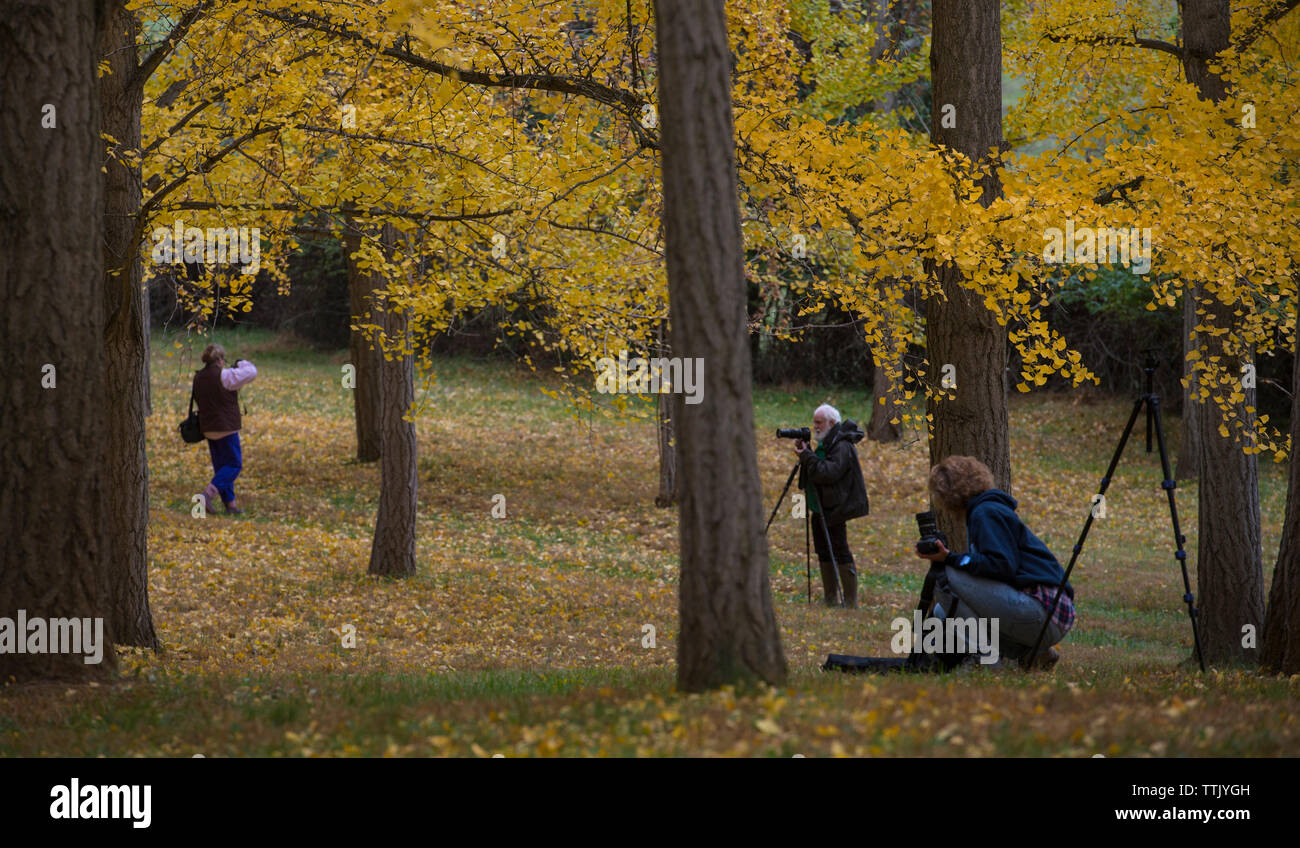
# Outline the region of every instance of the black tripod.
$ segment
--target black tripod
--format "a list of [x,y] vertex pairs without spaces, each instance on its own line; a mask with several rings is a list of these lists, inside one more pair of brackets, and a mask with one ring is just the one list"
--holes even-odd
[[[800,473],[800,488],[808,488],[803,485],[805,481],[801,473],[802,464],[796,460],[764,529],[765,536],[780,507],[796,475]],[[805,552],[808,604],[812,603],[811,593],[810,546],[810,511],[805,503],[804,515],[805,519]],[[845,602],[845,595],[826,524],[824,519],[821,523],[835,578],[837,591],[841,607]],[[820,491],[816,484],[809,483],[820,505],[821,501]]]
[[[1201,670],[1205,671],[1197,623],[1197,611],[1191,590],[1184,546],[1185,537],[1181,534],[1174,492],[1177,482],[1173,479],[1165,442],[1158,395],[1153,391],[1153,375],[1158,363],[1152,350],[1147,350],[1143,366],[1145,373],[1145,393],[1138,398],[1100,486],[1099,493],[1104,502],[1104,497],[1140,411],[1146,406],[1146,452],[1151,453],[1153,428],[1157,441],[1164,478],[1161,486],[1167,492],[1176,550],[1175,557],[1181,568],[1184,587],[1183,599],[1186,603],[1191,624],[1197,659]],[[1060,584],[1057,588],[1048,616],[1029,655],[1031,660],[1037,656],[1048,625],[1055,613],[1061,594],[1080,553],[1097,512],[1095,503],[1086,520]]]

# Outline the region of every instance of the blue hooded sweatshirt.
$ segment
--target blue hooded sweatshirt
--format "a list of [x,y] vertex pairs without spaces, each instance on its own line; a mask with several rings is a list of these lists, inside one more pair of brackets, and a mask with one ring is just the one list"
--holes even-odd
[[[966,506],[968,550],[965,554],[951,554],[945,564],[964,569],[973,575],[998,580],[1019,589],[1041,584],[1055,586],[1060,584],[1064,571],[1056,558],[1041,540],[1026,527],[1015,512],[1017,501],[1005,492],[997,489],[989,489],[970,499]],[[1067,581],[1065,588],[1067,594],[1073,600],[1074,590]]]

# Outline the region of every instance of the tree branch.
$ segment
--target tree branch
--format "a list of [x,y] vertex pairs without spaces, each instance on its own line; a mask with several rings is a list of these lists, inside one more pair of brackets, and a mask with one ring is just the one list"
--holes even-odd
[[647,101],[635,94],[589,79],[542,73],[491,73],[459,68],[419,56],[410,50],[394,46],[381,49],[378,43],[362,34],[330,20],[262,9],[257,14],[297,28],[316,31],[334,38],[348,40],[415,68],[477,86],[547,91],[579,95],[613,107],[627,116],[641,146],[659,150],[657,138],[639,123],[639,110]]
[[[196,116],[213,103],[224,101],[227,94],[239,87],[245,86],[262,78],[265,74],[260,72],[235,85],[231,85],[221,88],[198,103],[164,132],[144,147],[142,154],[146,156],[184,127]],[[191,81],[179,80],[158,98],[157,105],[166,106],[164,102],[170,94],[173,100]],[[294,57],[284,64],[286,66],[320,55],[320,51],[311,50]]]
[[1128,191],[1138,188],[1145,180],[1145,176],[1138,176],[1138,177],[1101,192],[1094,199],[1094,203],[1101,205],[1107,205],[1118,200],[1128,200]]
[[187,180],[192,174],[208,172],[222,159],[237,149],[244,143],[256,137],[282,129],[282,125],[274,124],[263,127],[255,127],[208,156],[192,170],[187,169],[166,185],[155,192],[141,206],[137,216],[140,221],[146,220],[149,213],[160,204],[163,199]]
[[170,183],[157,191],[144,202],[136,213],[136,223],[130,243],[133,247],[127,252],[124,264],[109,273],[121,277],[123,289],[117,309],[106,325],[111,327],[119,312],[128,306],[134,293],[130,290],[131,284],[131,275],[126,272],[135,255],[135,250],[143,238],[145,226],[152,211],[157,208],[165,197],[181,185],[194,173],[203,173],[215,166],[218,162],[245,142],[255,137],[281,129],[279,124],[260,128],[256,127],[232,141],[220,150],[210,155],[192,171],[187,169]]
[[1183,48],[1171,43],[1159,40],[1139,37],[1135,34],[1131,37],[1109,36],[1101,35],[1081,36],[1057,34],[1050,32],[1044,33],[1043,38],[1056,43],[1071,43],[1097,46],[1104,45],[1133,46],[1165,52],[1182,59],[1184,53]]
[[342,129],[303,124],[294,125],[294,128],[305,132],[333,135],[363,141],[370,141],[397,146],[407,146],[436,152],[457,159],[478,168],[511,185],[527,188],[528,186],[463,154],[436,144],[365,133],[351,132]]
[[207,9],[213,0],[203,0],[198,5],[183,14],[167,36],[145,59],[134,71],[128,84],[130,88],[142,87],[161,63],[174,49],[185,36],[191,27]]
[[544,223],[557,228],[567,230],[589,232],[595,234],[604,235],[620,239],[645,250],[654,255],[664,257],[663,251],[611,230],[584,225],[568,224],[546,218]]
[[225,209],[251,211],[315,211],[340,215],[350,214],[360,217],[396,217],[410,220],[447,222],[486,219],[516,212],[516,207],[483,212],[448,215],[439,215],[401,210],[384,209],[379,207],[362,208],[341,206],[313,206],[306,207],[301,204],[284,202],[265,204],[223,204],[210,201],[183,201],[166,206],[172,209],[198,211]]
[[1300,0],[1278,0],[1272,9],[1244,29],[1240,37],[1233,42],[1234,46],[1239,52],[1243,51],[1262,35],[1269,27],[1290,12],[1300,6]]

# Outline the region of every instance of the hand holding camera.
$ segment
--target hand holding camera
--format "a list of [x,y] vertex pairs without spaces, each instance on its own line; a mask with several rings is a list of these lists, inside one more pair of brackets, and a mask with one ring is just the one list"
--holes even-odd
[[916,550],[919,557],[935,562],[945,559],[950,553],[946,546],[946,536],[938,530],[935,514],[932,510],[915,514],[921,539],[916,543]]
[[918,549],[918,556],[933,562],[941,562],[947,558],[950,552],[944,545],[942,541],[935,541],[933,544],[937,546],[937,550],[929,553],[923,553]]
[[778,438],[794,439],[794,453],[800,454],[809,449],[809,443],[812,437],[811,429],[807,427],[800,428],[783,428],[777,429],[776,434]]

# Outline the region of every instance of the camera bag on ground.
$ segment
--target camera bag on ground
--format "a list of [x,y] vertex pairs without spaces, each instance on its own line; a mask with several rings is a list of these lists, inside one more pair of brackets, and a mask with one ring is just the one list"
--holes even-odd
[[[920,642],[920,634],[914,634],[913,649],[906,657],[862,657],[831,653],[821,668],[825,671],[836,671],[862,673],[884,673],[895,672],[918,673],[943,673],[951,670],[972,654],[965,652],[942,652],[928,653],[917,649]],[[934,606],[934,590],[937,583],[945,579],[942,565],[932,564],[924,581],[921,599],[917,607],[929,618]],[[953,608],[945,617],[954,617],[960,602],[954,599]]]

